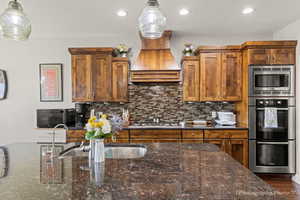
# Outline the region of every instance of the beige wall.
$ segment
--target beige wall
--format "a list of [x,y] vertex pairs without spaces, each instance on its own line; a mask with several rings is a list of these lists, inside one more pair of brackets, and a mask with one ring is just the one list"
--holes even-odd
[[[298,20],[275,32],[274,35],[274,39],[277,40],[298,40],[297,52],[296,61],[297,65],[297,69],[298,69],[300,61],[300,43],[299,45],[300,37],[300,20]],[[297,142],[296,140],[297,148],[297,154],[296,152],[297,158],[297,169],[297,173],[294,179],[296,182],[300,183],[300,138],[298,135],[300,131],[300,106],[299,108],[300,100],[300,86],[299,88],[300,82],[300,70],[296,70],[296,100],[297,98],[296,105],[297,105],[296,110],[296,132]]]
[[[40,38],[33,38],[25,42],[8,41],[0,39],[0,68],[7,71],[9,82],[9,88],[8,97],[5,101],[0,101],[0,144],[4,144],[16,142],[33,141],[40,135],[46,133],[35,129],[36,119],[36,109],[41,108],[64,108],[73,107],[71,97],[70,56],[67,49],[70,47],[90,47],[115,46],[120,43],[125,43],[134,48],[134,56],[140,44],[140,42],[137,34],[132,36],[92,38],[86,39],[89,37],[63,39],[63,38],[54,39]],[[39,102],[39,63],[63,63],[64,87],[64,102],[58,103],[43,103]],[[248,40],[271,40],[273,35],[234,37],[185,36],[184,36],[175,33],[172,42],[172,50],[179,62],[182,49],[185,42],[191,42],[196,45],[210,45],[239,44]]]

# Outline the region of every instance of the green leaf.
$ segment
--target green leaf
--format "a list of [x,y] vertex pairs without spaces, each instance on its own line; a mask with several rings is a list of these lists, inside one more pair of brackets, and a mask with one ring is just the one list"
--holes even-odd
[[92,139],[100,139],[112,137],[113,134],[111,133],[109,134],[103,134],[97,135],[92,137]]
[[85,134],[85,139],[88,140],[93,139],[95,132],[96,131],[90,131]]

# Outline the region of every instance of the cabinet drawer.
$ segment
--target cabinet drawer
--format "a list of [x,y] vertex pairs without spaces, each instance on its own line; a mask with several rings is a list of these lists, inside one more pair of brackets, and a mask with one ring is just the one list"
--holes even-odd
[[202,130],[183,130],[182,133],[182,138],[185,139],[203,139],[203,134],[204,134]]
[[129,139],[129,131],[127,130],[124,130],[120,131],[116,134],[116,138],[119,139]]
[[134,139],[130,140],[130,143],[181,143],[181,140],[179,139]]
[[84,130],[68,130],[67,133],[67,138],[84,138],[86,131]]
[[181,131],[179,130],[130,130],[130,135],[131,139],[181,139]]
[[117,139],[114,141],[110,138],[106,138],[104,142],[107,143],[129,143],[129,139]]
[[247,139],[248,137],[248,131],[246,130],[205,130],[204,133],[204,137],[210,139]]

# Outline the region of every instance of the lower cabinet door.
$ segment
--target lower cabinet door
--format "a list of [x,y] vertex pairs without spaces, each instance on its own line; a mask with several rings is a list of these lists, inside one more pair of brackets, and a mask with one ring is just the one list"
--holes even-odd
[[236,160],[246,167],[248,168],[248,140],[246,139],[231,139],[226,141],[226,152],[230,155]]

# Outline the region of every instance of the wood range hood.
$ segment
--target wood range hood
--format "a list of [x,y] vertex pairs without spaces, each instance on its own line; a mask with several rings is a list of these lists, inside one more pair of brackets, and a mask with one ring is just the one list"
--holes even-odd
[[144,38],[140,33],[140,37],[142,41],[142,48],[139,53],[136,61],[131,68],[131,82],[180,82],[180,68],[176,62],[174,57],[171,52],[170,46],[170,42],[172,31],[165,31],[162,37],[158,39],[150,39]]

